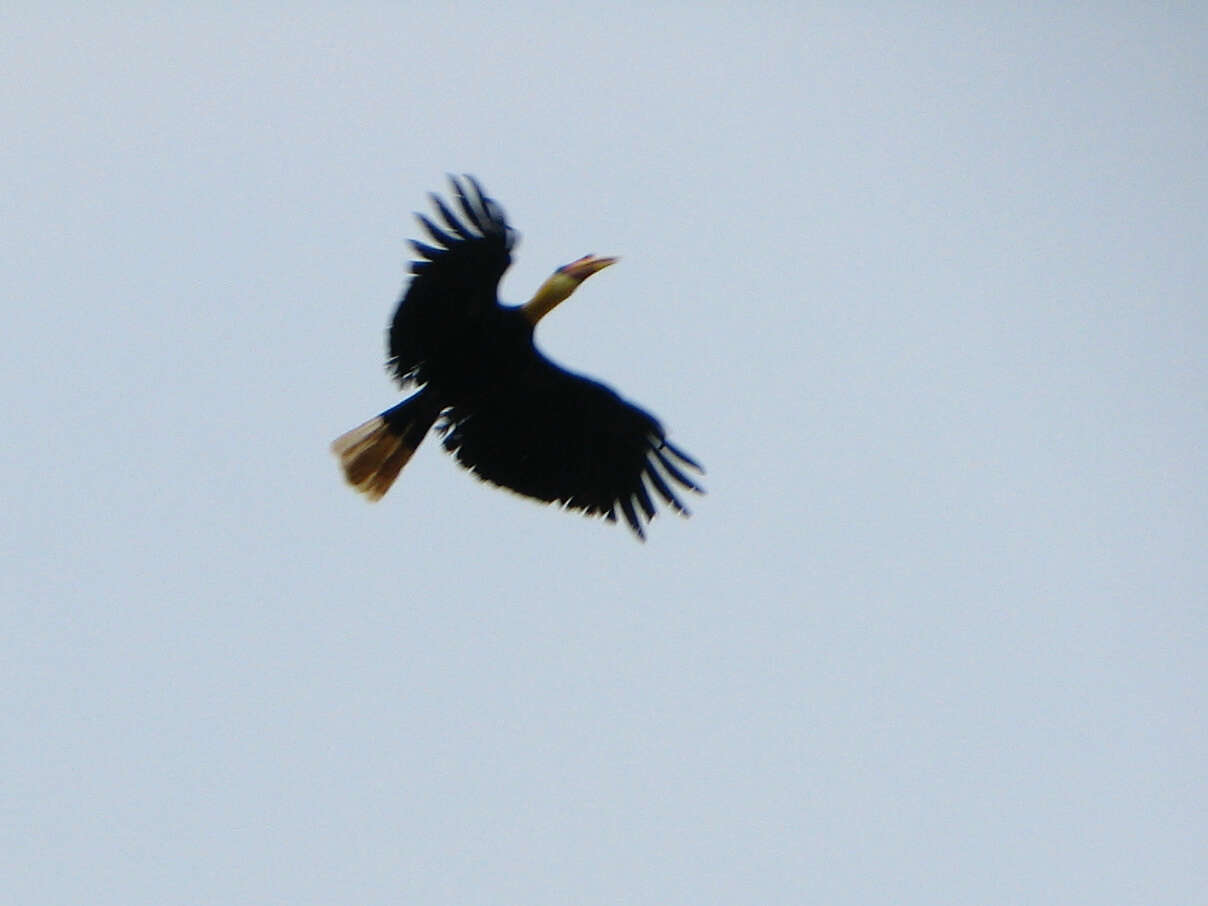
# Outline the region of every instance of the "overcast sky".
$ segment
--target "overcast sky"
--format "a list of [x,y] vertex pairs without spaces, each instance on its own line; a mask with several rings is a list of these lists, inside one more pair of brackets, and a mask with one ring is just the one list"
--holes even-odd
[[[944,904],[1197,903],[1207,888],[1208,461],[1208,17],[1197,4],[1014,5],[784,4],[551,5],[259,4],[240,9],[12,4],[0,30],[4,337],[0,549],[0,887],[18,904]],[[404,282],[413,215],[450,172],[474,173],[523,235],[502,295],[520,303],[553,268],[589,252],[622,256],[540,326],[541,348],[652,410],[709,472],[691,520],[661,515],[643,546],[625,530],[481,486],[428,440],[384,501],[370,506],[343,484],[329,441],[400,398],[384,369],[384,329]]]

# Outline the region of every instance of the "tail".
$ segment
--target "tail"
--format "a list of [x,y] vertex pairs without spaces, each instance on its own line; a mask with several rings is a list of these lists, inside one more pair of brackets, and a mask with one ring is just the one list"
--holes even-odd
[[429,391],[422,390],[408,399],[337,438],[330,447],[339,460],[347,481],[371,501],[376,501],[385,495],[435,422],[442,408]]

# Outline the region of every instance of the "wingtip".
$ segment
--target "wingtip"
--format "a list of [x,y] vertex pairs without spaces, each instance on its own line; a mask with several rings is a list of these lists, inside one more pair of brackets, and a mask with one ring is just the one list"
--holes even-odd
[[472,174],[466,173],[462,176],[470,185],[484,207],[489,198],[479,182]]

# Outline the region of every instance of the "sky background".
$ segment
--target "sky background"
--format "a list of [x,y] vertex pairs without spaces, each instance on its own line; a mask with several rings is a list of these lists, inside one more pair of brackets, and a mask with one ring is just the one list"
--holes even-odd
[[[0,28],[4,442],[0,447],[0,876],[6,902],[25,904],[940,904],[1197,903],[1208,888],[1208,675],[1208,357],[1208,16],[1198,4],[937,4],[508,4],[252,4],[242,8],[10,3]],[[524,237],[501,294],[521,302],[553,268],[589,252],[623,257],[541,325],[541,348],[652,410],[709,472],[691,520],[662,515],[643,546],[622,529],[481,487],[428,440],[384,501],[371,506],[343,485],[329,441],[399,399],[384,369],[384,330],[404,281],[413,216],[449,172],[474,173]]]

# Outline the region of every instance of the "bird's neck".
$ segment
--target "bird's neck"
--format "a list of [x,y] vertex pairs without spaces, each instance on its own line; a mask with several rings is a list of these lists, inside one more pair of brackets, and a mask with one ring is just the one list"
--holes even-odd
[[542,318],[573,293],[580,282],[560,272],[554,272],[538,289],[530,301],[522,306],[522,311],[528,321],[535,326]]

